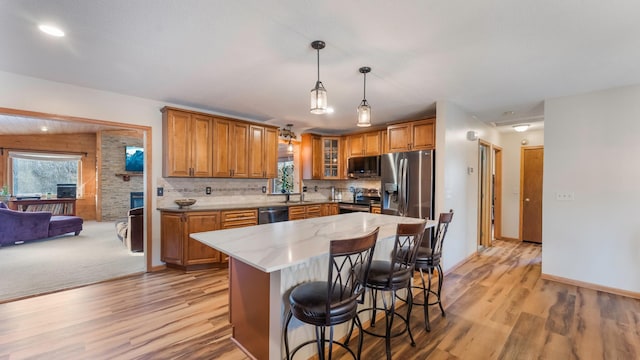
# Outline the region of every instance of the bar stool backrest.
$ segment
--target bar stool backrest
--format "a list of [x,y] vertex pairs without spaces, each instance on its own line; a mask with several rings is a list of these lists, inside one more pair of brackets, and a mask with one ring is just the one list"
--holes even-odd
[[330,242],[330,253],[328,279],[329,286],[328,289],[325,314],[327,315],[326,325],[331,325],[330,316],[332,307],[334,309],[354,301],[363,301],[356,298],[364,294],[365,286],[373,255],[378,235],[379,229],[377,227],[374,231],[362,237],[343,240],[334,240]]
[[416,260],[416,256],[424,235],[426,222],[422,222],[415,224],[398,224],[397,227],[394,247],[391,256],[390,269],[389,274],[388,287],[391,288],[391,284],[394,278],[397,278],[397,275],[406,272],[412,272]]
[[453,211],[451,208],[449,212],[440,214],[435,234],[433,239],[431,243],[431,247],[432,253],[433,258],[440,258],[442,251],[443,242],[448,229],[449,225],[452,220],[453,215]]

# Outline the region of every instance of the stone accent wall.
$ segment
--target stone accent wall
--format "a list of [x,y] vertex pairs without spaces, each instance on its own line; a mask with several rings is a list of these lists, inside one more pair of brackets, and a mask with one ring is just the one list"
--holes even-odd
[[125,146],[144,146],[143,138],[134,132],[130,134],[126,132],[101,132],[101,152],[102,156],[101,181],[100,193],[102,208],[102,221],[111,221],[126,218],[130,207],[130,192],[142,192],[144,189],[144,176],[131,176],[129,181],[124,181],[122,177],[116,176],[116,174],[125,173]]

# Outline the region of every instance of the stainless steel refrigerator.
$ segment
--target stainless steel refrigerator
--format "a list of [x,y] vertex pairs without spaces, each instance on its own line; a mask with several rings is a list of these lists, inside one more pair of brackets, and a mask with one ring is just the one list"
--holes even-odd
[[381,167],[382,213],[384,214],[433,219],[434,167],[434,150],[429,150],[383,154],[381,160]]

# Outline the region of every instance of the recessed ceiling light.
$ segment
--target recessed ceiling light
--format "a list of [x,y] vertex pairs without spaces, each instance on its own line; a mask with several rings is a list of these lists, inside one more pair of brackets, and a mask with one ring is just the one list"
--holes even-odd
[[49,35],[56,37],[61,37],[65,36],[65,33],[59,28],[54,26],[42,24],[38,26],[39,30]]
[[513,111],[505,111],[504,113],[503,111],[503,116],[508,116],[513,115],[516,113]]
[[522,132],[526,131],[529,127],[531,125],[527,124],[519,124],[517,125],[513,125],[514,130],[517,132]]
[[42,132],[47,132],[48,130],[49,129],[45,126],[42,126],[41,129]]

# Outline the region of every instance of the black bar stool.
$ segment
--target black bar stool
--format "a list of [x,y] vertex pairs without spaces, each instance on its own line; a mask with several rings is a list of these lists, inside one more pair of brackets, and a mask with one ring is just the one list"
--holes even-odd
[[[411,297],[408,297],[408,308],[406,317],[395,312],[396,290],[406,289],[410,292],[411,282],[416,256],[425,231],[425,222],[414,224],[398,224],[394,245],[390,260],[386,261],[376,260],[372,262],[366,285],[371,290],[372,300],[372,307],[360,310],[357,312],[371,311],[371,328],[362,330],[367,334],[385,338],[387,359],[391,359],[391,348],[390,344],[391,338],[408,332],[413,347],[415,343],[410,328]],[[385,312],[385,334],[373,332],[375,326],[377,309]],[[402,330],[394,334],[390,333],[395,315],[404,321],[405,325]],[[378,291],[391,292],[390,303],[386,301],[384,293],[382,297],[383,307],[378,307],[377,296]]]
[[[446,316],[441,300],[441,293],[444,277],[443,271],[441,266],[442,248],[444,239],[453,216],[453,211],[452,209],[447,213],[440,213],[438,223],[433,238],[429,247],[421,247],[416,255],[415,270],[420,272],[422,286],[412,286],[423,291],[423,303],[413,301],[413,304],[423,306],[426,331],[430,331],[429,315],[428,310],[428,305],[439,305],[443,317]],[[432,290],[432,278],[434,270],[437,270],[438,278],[438,284],[437,291]],[[434,302],[429,302],[429,295],[433,295],[437,298]],[[425,270],[428,274],[428,279],[426,284],[424,274]]]
[[[345,349],[356,359],[360,359],[363,339],[362,326],[357,314],[357,304],[362,302],[364,295],[364,286],[367,279],[378,234],[379,227],[369,234],[361,237],[344,240],[334,240],[330,242],[329,268],[327,281],[317,281],[300,284],[293,289],[289,297],[291,307],[287,315],[283,332],[286,355],[288,360],[292,358],[298,350],[307,345],[316,343],[319,359],[325,359],[325,342],[329,344],[328,348],[329,358],[331,360],[334,343]],[[290,353],[288,339],[288,326],[293,316],[305,323],[314,325],[316,330],[316,339],[305,342],[299,345]],[[355,322],[360,331],[357,356],[348,346],[348,342],[351,332],[344,343],[333,341],[333,326],[352,320],[351,330]],[[329,340],[325,335],[326,327],[330,327]]]

